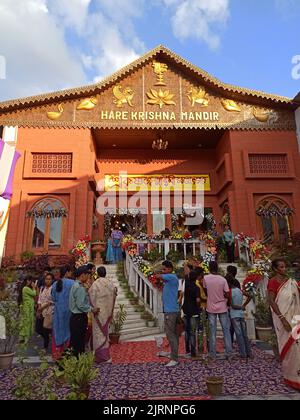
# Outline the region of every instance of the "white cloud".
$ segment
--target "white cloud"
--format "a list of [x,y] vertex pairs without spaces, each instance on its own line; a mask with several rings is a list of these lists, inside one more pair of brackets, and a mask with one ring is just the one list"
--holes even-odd
[[[146,48],[135,33],[133,20],[142,14],[143,0],[134,0],[130,2],[118,0],[111,2],[99,0],[0,0],[0,55],[5,57],[7,65],[7,80],[0,80],[0,100],[24,96],[86,84],[92,81],[95,76],[99,80],[137,58]],[[91,11],[92,1],[94,6]],[[86,74],[91,74],[88,79]]]
[[172,15],[171,19],[174,35],[181,40],[192,38],[198,39],[204,41],[212,49],[218,48],[220,44],[220,37],[216,31],[215,26],[225,25],[230,17],[229,4],[229,0],[161,0],[166,7],[170,8]]

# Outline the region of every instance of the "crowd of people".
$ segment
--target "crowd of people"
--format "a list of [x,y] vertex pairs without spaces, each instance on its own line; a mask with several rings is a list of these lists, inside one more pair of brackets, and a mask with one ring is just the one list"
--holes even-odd
[[[201,268],[186,265],[184,268],[185,278],[180,282],[174,271],[171,261],[164,261],[160,277],[165,283],[163,291],[163,303],[166,334],[171,348],[171,353],[160,352],[159,355],[163,357],[169,356],[171,359],[167,366],[172,368],[178,364],[179,335],[178,330],[182,317],[185,325],[185,344],[187,357],[197,358],[197,353],[203,353],[204,331],[206,338],[209,358],[214,361],[217,357],[216,345],[217,331],[217,319],[219,319],[223,333],[226,359],[231,360],[233,356],[233,343],[235,334],[240,357],[243,359],[254,358],[248,337],[245,316],[245,310],[252,297],[241,290],[241,286],[236,277],[238,268],[229,264],[225,278],[218,274],[219,269],[217,262],[212,261],[209,266],[210,273],[206,276]],[[300,308],[300,287],[296,280],[290,278],[287,273],[286,263],[282,260],[275,260],[272,265],[275,276],[269,281],[268,290],[270,305],[282,363],[284,379],[287,384],[296,389],[300,390],[300,353],[299,349],[300,335],[300,325],[293,330],[293,322],[299,322]]]
[[97,269],[92,263],[80,267],[73,272],[69,266],[56,270],[52,273],[48,268],[38,281],[31,276],[25,278],[19,290],[18,302],[20,306],[21,322],[20,343],[26,347],[35,330],[43,339],[45,351],[49,348],[51,338],[51,352],[54,360],[59,360],[67,349],[71,349],[76,357],[88,348],[94,351],[97,364],[110,361],[109,344],[109,326],[112,319],[117,292],[112,281],[106,278],[106,270],[104,266]]
[[[45,350],[51,344],[53,359],[58,360],[67,349],[71,348],[76,357],[88,348],[94,351],[97,363],[111,361],[110,356],[109,329],[113,316],[117,292],[111,279],[106,278],[106,267],[97,268],[92,264],[79,267],[74,273],[68,266],[52,272],[46,270],[37,282],[32,276],[26,277],[20,290],[19,299],[21,310],[21,324],[20,341],[27,345],[35,327],[37,333],[43,337]],[[156,276],[165,282],[162,295],[164,316],[165,331],[172,353],[159,352],[159,356],[171,358],[166,367],[175,367],[178,363],[180,327],[184,322],[186,357],[195,358],[204,353],[207,348],[209,358],[214,361],[217,357],[217,319],[222,327],[226,359],[230,361],[233,357],[233,345],[235,337],[240,357],[244,359],[254,358],[248,337],[244,311],[253,297],[241,290],[240,282],[236,278],[238,269],[233,265],[228,265],[225,278],[218,274],[219,270],[217,262],[211,261],[209,267],[210,273],[205,276],[202,268],[184,265],[184,278],[180,280],[174,272],[173,263],[167,260],[162,263],[162,273]],[[300,316],[300,291],[298,283],[288,276],[285,261],[277,260],[272,263],[275,276],[269,281],[268,290],[273,320],[283,365],[283,372],[286,383],[295,388],[300,389],[300,354],[299,347],[300,327],[296,337],[292,327],[295,317]]]

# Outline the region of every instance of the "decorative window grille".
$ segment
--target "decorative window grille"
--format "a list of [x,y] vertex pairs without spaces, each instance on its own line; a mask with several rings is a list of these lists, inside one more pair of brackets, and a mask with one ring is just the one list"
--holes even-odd
[[288,158],[286,154],[249,154],[250,173],[253,174],[271,175],[282,174],[289,174]]
[[73,157],[72,153],[33,153],[32,168],[32,172],[36,174],[42,173],[61,174],[68,173],[72,173],[72,169]]

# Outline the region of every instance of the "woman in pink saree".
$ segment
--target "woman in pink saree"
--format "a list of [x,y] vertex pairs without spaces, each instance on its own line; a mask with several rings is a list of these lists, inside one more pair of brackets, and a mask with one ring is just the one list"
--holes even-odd
[[272,265],[275,272],[276,276],[269,281],[268,288],[270,303],[272,311],[273,321],[277,337],[282,365],[284,380],[287,385],[300,391],[300,324],[293,325],[300,314],[300,289],[299,285],[295,280],[291,279],[286,276],[286,265],[284,261],[279,259],[274,261]]
[[93,316],[92,329],[91,348],[95,353],[96,362],[101,363],[110,361],[109,340],[109,328],[112,318],[117,294],[117,290],[111,280],[106,278],[106,271],[105,267],[98,267],[97,272],[99,277],[93,284],[89,290],[90,302],[93,307],[100,308],[100,312],[98,314]]

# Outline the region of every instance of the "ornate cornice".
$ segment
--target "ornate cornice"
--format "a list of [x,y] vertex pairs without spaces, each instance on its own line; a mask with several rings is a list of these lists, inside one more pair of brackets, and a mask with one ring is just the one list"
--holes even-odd
[[[10,111],[22,108],[48,104],[48,103],[71,99],[75,99],[79,97],[90,96],[100,93],[104,89],[136,70],[160,54],[166,57],[180,66],[191,72],[196,76],[201,77],[203,81],[215,88],[220,89],[224,94],[238,96],[245,101],[246,97],[255,99],[260,98],[270,105],[286,105],[296,109],[297,101],[287,97],[270,94],[260,91],[240,87],[224,83],[211,75],[163,46],[158,46],[140,58],[116,72],[99,83],[86,86],[38,95],[2,102],[0,104],[0,110],[5,111]],[[56,122],[54,126],[59,126]],[[69,126],[65,122],[64,126]],[[45,126],[51,126],[50,123]]]

